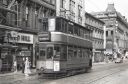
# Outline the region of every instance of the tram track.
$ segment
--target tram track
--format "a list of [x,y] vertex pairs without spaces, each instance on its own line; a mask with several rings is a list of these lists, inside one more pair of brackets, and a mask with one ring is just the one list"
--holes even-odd
[[[123,66],[117,67],[117,65],[115,69],[115,66],[113,70],[113,68],[111,69],[105,70],[101,72],[100,73],[95,75],[95,76],[92,77],[87,79],[85,84],[91,84],[101,80],[105,78],[113,75],[118,74],[121,72],[125,71],[126,69],[127,67],[128,69],[128,66],[126,64]],[[109,71],[109,73],[107,73],[105,72]],[[104,72],[106,73],[104,74],[103,75]],[[111,72],[111,73],[110,74],[110,72]]]

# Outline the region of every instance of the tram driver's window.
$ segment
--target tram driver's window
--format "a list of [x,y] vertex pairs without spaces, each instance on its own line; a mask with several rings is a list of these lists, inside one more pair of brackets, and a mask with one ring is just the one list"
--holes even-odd
[[54,58],[60,58],[60,53],[61,55],[60,50],[60,46],[56,45],[55,44],[54,50],[56,51],[56,55],[55,53]]
[[53,57],[53,47],[48,47],[47,50],[47,59],[49,59]]
[[40,57],[37,59],[43,59],[45,56],[45,51],[46,50],[42,49],[40,51]]

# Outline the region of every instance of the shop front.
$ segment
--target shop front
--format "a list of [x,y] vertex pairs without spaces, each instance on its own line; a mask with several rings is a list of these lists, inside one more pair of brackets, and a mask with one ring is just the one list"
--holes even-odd
[[2,70],[0,71],[14,71],[14,67],[13,65],[15,60],[17,63],[17,70],[21,70],[22,69],[23,59],[26,59],[28,56],[30,63],[32,63],[33,51],[33,34],[24,33],[12,31],[7,32],[5,33],[4,42],[0,47],[0,56],[2,60]]

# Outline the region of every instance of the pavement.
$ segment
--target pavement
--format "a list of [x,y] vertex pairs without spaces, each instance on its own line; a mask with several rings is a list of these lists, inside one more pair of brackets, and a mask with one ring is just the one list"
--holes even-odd
[[[0,76],[1,77],[14,75],[21,75],[25,76],[24,72],[23,74],[22,71],[16,71],[18,72],[13,72],[1,73]],[[32,76],[37,74],[36,69],[31,69],[31,74],[30,72],[29,76]]]

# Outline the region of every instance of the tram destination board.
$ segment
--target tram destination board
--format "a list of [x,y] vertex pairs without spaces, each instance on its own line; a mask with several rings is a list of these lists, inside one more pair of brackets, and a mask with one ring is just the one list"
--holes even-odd
[[50,39],[50,33],[46,32],[48,33],[39,33],[38,38],[40,42],[45,41],[49,41]]

